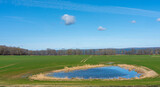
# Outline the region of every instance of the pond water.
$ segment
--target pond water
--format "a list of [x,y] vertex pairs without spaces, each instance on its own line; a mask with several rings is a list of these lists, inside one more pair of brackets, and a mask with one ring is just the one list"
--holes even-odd
[[73,78],[77,78],[75,77],[86,79],[91,79],[89,78],[96,79],[109,79],[118,78],[120,77],[129,79],[132,78],[136,77],[140,77],[141,74],[140,74],[133,70],[131,71],[128,70],[117,66],[110,66],[108,67],[101,67],[88,69],[82,70],[76,70],[69,72],[61,72],[51,73],[46,76],[49,76],[59,78],[66,78],[64,77]]

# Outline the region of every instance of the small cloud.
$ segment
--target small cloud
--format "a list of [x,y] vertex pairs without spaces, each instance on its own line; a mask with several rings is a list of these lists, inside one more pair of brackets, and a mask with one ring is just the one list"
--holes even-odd
[[131,23],[136,23],[136,21],[134,20],[132,20]]
[[103,31],[107,29],[101,26],[99,26],[98,29],[99,31]]
[[71,15],[65,14],[62,16],[62,20],[64,20],[66,25],[70,25],[75,23],[75,17]]
[[158,18],[157,21],[160,22],[160,18]]

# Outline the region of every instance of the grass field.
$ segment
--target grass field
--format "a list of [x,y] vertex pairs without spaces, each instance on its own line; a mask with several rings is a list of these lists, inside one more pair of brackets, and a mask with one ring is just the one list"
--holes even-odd
[[[145,66],[155,71],[159,74],[160,74],[160,57],[158,54],[157,56],[153,55],[154,56],[150,55],[125,55],[105,56],[99,56],[81,55],[76,55],[72,56],[0,56],[0,85],[28,85],[26,84],[35,85],[99,85],[103,86],[108,85],[119,85],[117,86],[126,85],[160,85],[160,76],[155,78],[149,78],[138,80],[117,81],[103,81],[99,80],[87,81],[33,81],[28,79],[28,76],[39,73],[44,72],[53,71],[51,70],[61,69],[65,67],[65,66],[70,67],[79,65],[90,64],[106,64],[109,62],[114,62],[117,64],[129,64],[141,66]],[[87,60],[84,62],[80,62],[85,59]]]

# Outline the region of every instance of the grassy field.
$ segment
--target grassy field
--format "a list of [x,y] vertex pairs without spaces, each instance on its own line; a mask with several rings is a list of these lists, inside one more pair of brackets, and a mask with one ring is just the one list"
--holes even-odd
[[[24,84],[39,85],[99,85],[103,86],[107,85],[111,86],[112,85],[119,85],[117,86],[124,85],[160,85],[160,76],[155,78],[150,78],[138,80],[117,81],[103,81],[99,80],[87,81],[33,81],[28,79],[28,76],[39,73],[44,72],[53,71],[51,70],[61,69],[65,67],[66,66],[70,67],[79,65],[90,64],[106,64],[109,62],[114,62],[117,64],[130,64],[134,65],[145,66],[155,71],[159,74],[160,74],[160,57],[159,55],[155,56],[149,55],[131,55],[129,56],[125,55],[105,56],[99,56],[81,55],[76,55],[72,56],[0,56],[0,85],[20,85]],[[80,62],[85,59],[88,59],[84,62]]]

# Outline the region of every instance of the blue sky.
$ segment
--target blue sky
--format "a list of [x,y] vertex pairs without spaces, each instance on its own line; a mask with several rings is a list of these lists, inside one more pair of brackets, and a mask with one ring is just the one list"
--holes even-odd
[[[66,48],[64,49],[75,48],[87,49],[92,48],[117,48],[140,47],[160,47],[160,9],[159,0],[0,0],[0,45],[14,46],[19,47],[36,50],[39,49],[44,49],[48,48],[57,49]],[[65,15],[67,15],[66,19],[61,18]],[[103,30],[98,30],[100,28]],[[66,23],[68,20],[68,24]]]

